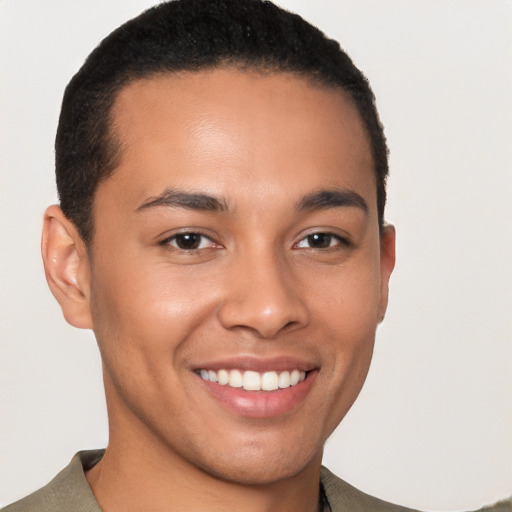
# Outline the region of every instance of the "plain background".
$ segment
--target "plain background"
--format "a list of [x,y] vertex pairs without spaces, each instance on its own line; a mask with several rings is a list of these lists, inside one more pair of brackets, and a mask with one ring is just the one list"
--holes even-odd
[[[340,476],[365,491],[385,499],[426,510],[469,510],[512,494],[512,252],[512,1],[504,0],[282,0],[278,3],[303,15],[339,41],[372,82],[391,150],[388,219],[396,225],[398,234],[398,264],[391,283],[391,300],[387,318],[378,331],[375,356],[367,383],[357,403],[327,444],[325,463]],[[110,31],[154,2],[147,0],[0,0],[0,506],[18,498],[46,483],[80,449],[106,446],[107,435],[99,356],[92,334],[68,327],[46,286],[39,254],[39,235],[44,207],[56,201],[53,179],[53,142],[63,88],[92,48]]]

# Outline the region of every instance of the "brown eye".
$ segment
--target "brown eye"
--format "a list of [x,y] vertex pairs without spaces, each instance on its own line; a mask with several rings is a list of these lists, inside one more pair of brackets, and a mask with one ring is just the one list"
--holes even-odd
[[318,232],[307,236],[301,240],[296,246],[297,248],[320,249],[326,249],[338,246],[350,246],[349,242],[345,239],[331,233],[323,232]]
[[169,245],[180,250],[185,251],[192,251],[215,246],[214,242],[206,236],[199,233],[188,232],[190,233],[180,233],[168,238],[160,243],[163,245]]
[[333,239],[332,235],[325,233],[317,233],[308,236],[307,239],[309,246],[313,248],[326,248],[331,246],[332,239]]
[[199,247],[201,240],[201,235],[193,233],[188,233],[186,234],[176,235],[175,240],[176,246],[181,249],[186,250],[196,249]]

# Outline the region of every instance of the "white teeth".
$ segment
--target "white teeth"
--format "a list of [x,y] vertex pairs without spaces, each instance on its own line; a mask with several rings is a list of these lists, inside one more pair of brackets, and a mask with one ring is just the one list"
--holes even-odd
[[259,373],[252,371],[245,371],[243,375],[243,388],[246,390],[261,390],[261,379]]
[[305,380],[306,376],[306,372],[295,369],[291,372],[287,371],[280,372],[274,371],[269,371],[262,374],[257,372],[248,370],[243,372],[237,369],[229,370],[222,369],[218,371],[200,369],[199,374],[202,379],[223,385],[228,385],[235,388],[243,388],[248,391],[274,391],[278,389],[284,389],[297,384]]
[[278,374],[274,371],[264,373],[261,379],[261,389],[266,391],[270,391],[277,390],[279,386],[278,385]]
[[279,373],[278,385],[279,383],[279,388],[286,388],[290,387],[290,373],[287,371]]
[[219,384],[224,385],[228,384],[229,382],[229,373],[225,370],[219,370],[219,372],[217,374]]
[[238,370],[231,370],[229,373],[229,386],[237,388],[242,387],[243,381],[241,372]]
[[[296,369],[290,373],[290,386],[293,386],[297,384],[300,380],[300,371]],[[209,371],[210,379],[211,381],[212,379]]]

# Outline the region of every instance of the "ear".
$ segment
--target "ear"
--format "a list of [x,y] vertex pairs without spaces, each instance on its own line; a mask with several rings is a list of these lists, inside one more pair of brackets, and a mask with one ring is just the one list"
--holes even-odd
[[395,250],[396,234],[394,226],[388,224],[383,227],[380,236],[380,256],[381,292],[379,317],[381,322],[384,318],[388,304],[389,286],[389,279],[394,268],[396,259]]
[[84,243],[74,225],[63,213],[59,206],[53,205],[46,210],[44,217],[41,246],[43,260],[47,282],[54,296],[59,303],[66,321],[77,328],[92,328],[92,320],[90,310],[90,267],[88,254]]

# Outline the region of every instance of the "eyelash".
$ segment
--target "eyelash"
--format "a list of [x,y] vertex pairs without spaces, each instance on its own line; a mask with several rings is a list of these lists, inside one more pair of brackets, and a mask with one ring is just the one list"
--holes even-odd
[[[328,245],[325,247],[309,247],[310,249],[319,250],[327,250],[332,249],[338,246],[351,247],[351,242],[347,239],[333,233],[320,231],[318,232],[314,232],[309,234],[300,240],[295,246],[300,248],[302,243],[306,241],[311,244],[314,240],[313,240],[316,236],[320,242],[323,241],[323,237],[327,237]],[[334,244],[331,242],[336,242]]]
[[[161,241],[160,245],[169,247],[169,246],[176,250],[188,253],[190,253],[204,249],[209,247],[201,247],[205,240],[209,242],[209,246],[214,248],[216,247],[221,247],[213,241],[210,237],[200,232],[191,231],[189,232],[184,232],[175,234]],[[182,239],[182,241],[187,239],[188,236],[193,241],[197,238],[199,239],[199,243],[197,247],[179,247],[176,240]]]
[[[186,253],[190,253],[208,248],[217,248],[221,246],[208,236],[199,232],[190,231],[175,234],[161,241],[160,245],[169,247]],[[329,232],[315,232],[307,235],[294,245],[294,248],[307,248],[320,251],[332,249],[338,246],[351,247],[351,242],[345,238]],[[305,242],[311,244],[316,241],[320,243],[321,247],[305,247],[301,245]],[[189,247],[179,247],[178,242],[179,240],[191,243]],[[208,241],[208,247],[201,247],[205,241]]]

